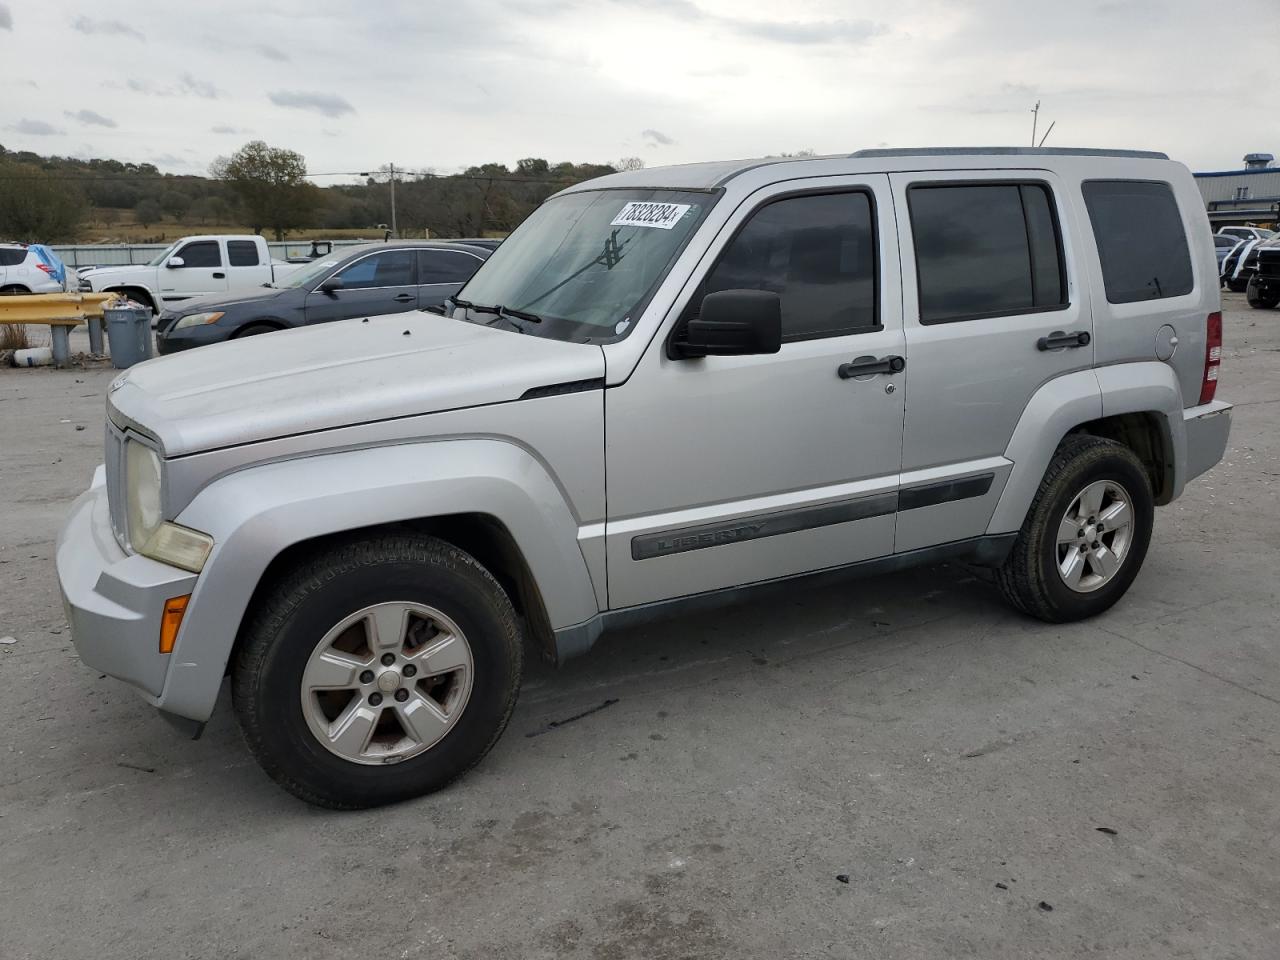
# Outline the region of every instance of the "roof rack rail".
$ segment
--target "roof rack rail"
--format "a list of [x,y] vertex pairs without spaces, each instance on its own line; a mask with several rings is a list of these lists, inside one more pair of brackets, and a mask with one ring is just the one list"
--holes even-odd
[[1136,150],[1051,147],[922,147],[918,148],[876,148],[859,150],[850,154],[850,158],[871,158],[917,156],[954,156],[977,155],[1017,156],[1035,156],[1040,155],[1061,156],[1108,157],[1169,160],[1168,155],[1162,152]]

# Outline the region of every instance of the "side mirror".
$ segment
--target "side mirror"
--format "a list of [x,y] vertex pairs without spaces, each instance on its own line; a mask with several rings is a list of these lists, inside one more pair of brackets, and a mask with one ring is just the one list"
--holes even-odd
[[673,358],[693,358],[714,355],[748,355],[777,353],[781,346],[781,304],[778,294],[768,291],[736,289],[710,293],[703,298],[699,316],[688,321],[680,335],[672,341],[669,355]]
[[183,258],[179,256],[171,256],[166,263],[167,268],[181,268],[185,266],[185,262]]
[[333,295],[344,286],[341,277],[333,276],[322,282],[317,289],[321,292],[331,295]]

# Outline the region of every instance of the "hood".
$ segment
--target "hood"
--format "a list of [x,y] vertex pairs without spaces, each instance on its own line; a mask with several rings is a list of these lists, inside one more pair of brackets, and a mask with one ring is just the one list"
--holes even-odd
[[182,316],[194,313],[223,310],[245,304],[261,303],[291,292],[300,292],[305,296],[306,291],[301,291],[291,288],[257,287],[245,292],[231,296],[218,294],[181,301],[180,305],[167,309],[164,313],[176,316]]
[[80,270],[80,275],[91,278],[95,281],[109,282],[114,279],[121,278],[137,277],[140,273],[153,272],[157,269],[140,263],[135,265],[123,265],[96,267],[87,267]]
[[128,369],[108,389],[108,414],[119,427],[133,427],[158,439],[167,457],[348,425],[515,400],[532,388],[604,377],[604,353],[598,345],[565,343],[420,312],[336,322],[220,343],[148,361]]

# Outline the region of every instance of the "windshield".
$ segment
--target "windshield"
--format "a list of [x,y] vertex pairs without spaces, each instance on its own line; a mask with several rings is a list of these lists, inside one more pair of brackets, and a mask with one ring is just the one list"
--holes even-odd
[[[464,303],[482,307],[501,306],[512,312],[536,315],[537,323],[515,323],[523,332],[559,339],[595,342],[622,338],[630,329],[637,310],[642,308],[699,222],[718,198],[713,192],[629,189],[575,192],[548,201],[533,212],[479,269],[458,295]],[[493,315],[459,307],[453,314],[478,323],[495,323]]]
[[172,254],[176,249],[180,240],[167,247],[153,259],[146,264],[148,266],[158,266],[165,262]]
[[[301,265],[275,281],[274,286],[281,288],[294,288],[301,287],[325,277],[339,266],[343,259],[333,256],[329,256]],[[275,269],[278,273],[282,268],[278,265]]]

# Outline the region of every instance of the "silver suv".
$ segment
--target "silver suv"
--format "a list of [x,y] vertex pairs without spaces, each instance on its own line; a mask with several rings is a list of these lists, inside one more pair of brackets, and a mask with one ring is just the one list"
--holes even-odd
[[526,645],[557,662],[586,652],[604,629],[835,573],[864,574],[960,556],[990,566],[1010,602],[1030,616],[1061,623],[1101,614],[1128,590],[1148,550],[1155,511],[1223,456],[1232,407],[1214,399],[1223,330],[1213,243],[1199,194],[1186,167],[1151,152],[1000,149],[863,151],[849,156],[705,163],[621,173],[575,186],[546,201],[490,258],[443,311],[358,319],[225,344],[141,364],[114,381],[107,397],[106,462],[75,506],[57,545],[57,571],[83,662],[130,683],[173,722],[199,732],[228,674],[241,730],[266,772],[304,800],[335,807],[370,806],[438,789],[478,762],[503,731],[516,700]]

